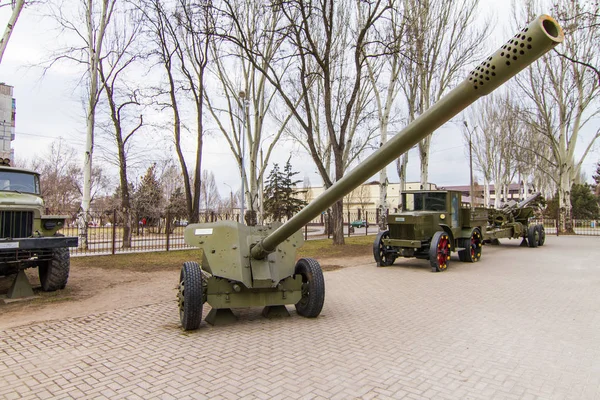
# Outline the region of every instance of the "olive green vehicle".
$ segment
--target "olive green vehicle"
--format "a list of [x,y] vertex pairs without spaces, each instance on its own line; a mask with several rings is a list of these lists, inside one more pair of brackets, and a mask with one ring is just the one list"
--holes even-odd
[[251,227],[230,221],[207,224],[193,224],[186,227],[185,240],[188,245],[196,246],[202,250],[201,264],[194,261],[185,262],[180,273],[178,297],[180,319],[184,329],[191,330],[200,327],[204,302],[212,308],[206,319],[211,325],[236,319],[231,308],[262,306],[266,315],[288,315],[286,305],[295,305],[298,314],[310,318],[317,317],[322,311],[325,295],[325,286],[323,274],[317,261],[309,258],[296,259],[296,249],[302,245],[301,229],[328,208],[396,159],[479,98],[490,93],[565,39],[562,30],[555,20],[543,14],[512,37],[509,41],[470,72],[467,78],[440,100],[324,192],[283,225],[257,226]]
[[402,193],[402,209],[400,213],[389,214],[387,222],[389,229],[378,234],[373,245],[373,255],[378,266],[390,266],[398,257],[428,259],[433,272],[444,271],[448,266],[452,252],[458,252],[459,260],[465,262],[477,262],[482,258],[483,243],[498,243],[499,238],[522,238],[524,244],[534,248],[545,243],[545,233],[542,225],[529,225],[529,218],[533,216],[533,208],[526,206],[539,197],[539,192],[519,203],[512,202],[502,209],[472,208],[462,206],[462,193],[458,191],[437,191],[409,191]]
[[78,237],[64,237],[57,232],[65,225],[65,217],[44,215],[44,202],[41,195],[39,174],[33,171],[0,165],[0,276],[16,275],[7,297],[14,298],[32,296],[33,292],[24,272],[25,269],[37,267],[42,289],[46,291],[53,291],[64,288],[68,280],[70,264],[69,247],[77,247]]

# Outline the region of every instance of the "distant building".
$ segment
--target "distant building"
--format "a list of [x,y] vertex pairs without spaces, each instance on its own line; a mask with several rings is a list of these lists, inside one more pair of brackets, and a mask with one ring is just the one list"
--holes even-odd
[[16,105],[16,101],[13,97],[13,87],[0,82],[0,157],[10,159],[12,164],[14,160],[14,149],[12,149],[11,144],[15,137],[15,127]]
[[[511,183],[508,187],[508,193],[504,195],[500,193],[501,198],[500,199],[501,205],[512,200],[518,201],[523,200],[533,194],[533,186],[528,184],[528,193],[524,194],[524,186],[517,183]],[[446,186],[439,188],[446,190],[454,190],[462,192],[462,203],[470,203],[470,185],[461,185],[459,186]],[[483,194],[484,188],[482,185],[474,185],[475,202],[477,206],[484,206],[484,198]],[[496,193],[496,189],[494,184],[489,184],[489,198],[490,204],[486,205],[489,207],[493,207],[495,203]]]
[[[373,181],[360,186],[343,198],[344,202],[344,211],[349,211],[354,212],[358,210],[365,210],[374,211],[379,205],[379,181]],[[513,200],[522,200],[532,194],[532,187],[530,184],[527,195],[524,193],[523,186],[516,183],[510,184],[506,198],[501,197],[501,204]],[[462,204],[470,204],[470,186],[468,185],[439,187],[432,183],[428,183],[424,190],[454,190],[462,192]],[[400,183],[390,183],[388,186],[387,197],[389,209],[393,212],[398,208],[400,196]],[[308,203],[323,193],[323,187],[312,187],[302,196]],[[483,186],[475,185],[476,206],[483,206]],[[422,190],[420,182],[407,182],[404,190]],[[489,185],[490,195],[490,202],[489,206],[493,207],[496,195],[495,185]]]
[[[360,186],[343,198],[344,202],[344,210],[355,211],[359,209],[364,210],[375,210],[379,204],[379,181],[373,181]],[[392,211],[398,207],[400,195],[400,183],[388,183],[387,198],[388,205]],[[324,192],[323,187],[311,187],[304,196],[304,200],[310,202]],[[405,186],[405,190],[421,190],[420,182],[407,182]],[[428,190],[436,190],[437,186],[429,182],[425,189]]]

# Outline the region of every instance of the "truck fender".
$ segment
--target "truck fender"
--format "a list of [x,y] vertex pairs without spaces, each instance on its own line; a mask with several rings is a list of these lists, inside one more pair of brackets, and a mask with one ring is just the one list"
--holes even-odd
[[451,251],[455,251],[455,241],[452,230],[448,225],[444,224],[439,224],[439,225],[448,235],[450,239],[451,247]]

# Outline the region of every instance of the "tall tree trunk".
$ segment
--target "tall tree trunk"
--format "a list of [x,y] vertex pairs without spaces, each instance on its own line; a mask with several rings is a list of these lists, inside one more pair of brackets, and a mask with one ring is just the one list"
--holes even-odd
[[402,193],[406,187],[406,173],[408,161],[408,152],[399,157],[396,161],[397,170],[399,177],[399,197],[397,203],[398,210],[401,210],[403,205],[402,202]]
[[378,207],[379,211],[379,221],[377,221],[380,231],[386,230],[387,225],[387,220],[386,216],[389,205],[387,199],[387,190],[389,183],[388,181],[386,168],[384,168],[380,171],[379,180],[379,194],[380,194]]
[[24,6],[25,0],[16,0],[11,16],[8,22],[4,33],[0,41],[0,63],[1,63],[3,56],[8,44],[11,35],[15,25]]
[[428,190],[428,176],[429,156],[429,152],[432,134],[423,139],[418,145],[420,157],[420,185],[422,190]]
[[560,165],[559,170],[558,204],[559,208],[559,232],[562,233],[570,234],[574,233],[572,217],[572,206],[570,197],[571,191],[571,181],[569,171],[565,171],[564,167]]
[[336,245],[344,245],[343,218],[343,198],[334,203],[331,208],[332,220],[333,232],[332,230],[333,244]]
[[484,179],[484,207],[489,207],[490,201],[490,196],[489,192],[490,188],[489,180],[486,176]]

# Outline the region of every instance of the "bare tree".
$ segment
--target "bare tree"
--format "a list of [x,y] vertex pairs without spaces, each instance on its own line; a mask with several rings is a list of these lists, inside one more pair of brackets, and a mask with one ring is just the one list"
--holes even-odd
[[99,83],[99,64],[103,54],[103,49],[106,31],[115,10],[116,0],[78,0],[77,14],[70,13],[71,7],[67,6],[61,1],[51,6],[52,17],[56,20],[60,28],[60,32],[73,38],[78,42],[58,50],[52,57],[49,69],[60,61],[69,61],[84,65],[87,69],[85,78],[87,91],[86,112],[86,140],[83,169],[83,194],[80,213],[78,219],[80,247],[87,250],[87,226],[88,214],[92,198],[92,162],[94,146],[94,133],[96,117],[96,111],[102,89]]
[[[393,106],[400,92],[399,78],[402,68],[402,63],[406,61],[401,51],[404,40],[404,30],[405,26],[402,15],[401,4],[397,4],[390,12],[390,17],[382,22],[373,33],[373,44],[383,56],[376,58],[367,58],[367,64],[370,84],[371,83],[376,104],[379,127],[379,146],[383,147],[387,143],[388,131],[391,124]],[[379,202],[377,206],[379,210],[379,221],[377,221],[380,230],[385,230],[387,225],[387,215],[389,208],[387,197],[388,182],[387,167],[381,170],[379,176]],[[405,179],[405,174],[402,174],[402,179]]]
[[[562,57],[550,52],[515,80],[522,94],[525,119],[531,129],[538,133],[543,140],[530,150],[540,157],[545,156],[537,150],[546,146],[551,149],[550,157],[545,158],[546,163],[552,166],[550,178],[556,183],[560,215],[559,228],[560,232],[572,232],[570,190],[581,170],[582,164],[600,135],[600,128],[586,137],[581,134],[586,124],[600,113],[600,109],[593,107],[600,91],[598,76],[588,65],[599,65],[600,55],[599,25],[581,26],[588,22],[583,19],[567,21],[565,40],[560,50]],[[564,11],[564,15],[576,15],[581,9],[583,2],[578,1],[552,2],[551,5]],[[536,12],[536,4],[531,0],[525,6],[523,12],[530,16]],[[575,151],[578,145],[584,150],[576,160]]]
[[[460,73],[476,59],[481,56],[481,44],[487,35],[487,28],[477,28],[473,22],[477,15],[479,0],[469,0],[461,2],[451,2],[444,0],[403,0],[404,17],[406,24],[406,44],[405,53],[413,61],[405,64],[401,75],[403,90],[408,106],[408,122],[412,121],[442,97],[449,88],[459,77]],[[421,187],[425,188],[428,182],[429,154],[432,135],[429,135],[419,143]],[[405,177],[407,160],[406,153],[398,164],[398,172],[402,181]]]
[[203,208],[205,216],[205,221],[210,222],[210,213],[216,211],[221,201],[213,171],[203,170],[202,175],[201,195],[200,198],[201,204],[201,208]]
[[509,183],[514,176],[516,159],[513,149],[514,142],[510,135],[514,133],[517,115],[511,111],[507,95],[490,94],[474,105],[469,114],[469,125],[463,133],[467,142],[471,141],[476,168],[481,172],[484,182],[484,202],[487,207],[490,201],[489,197],[490,185],[494,181],[495,193],[495,207],[499,209],[502,196],[502,188]]
[[40,173],[42,194],[46,209],[51,213],[72,215],[77,213],[81,199],[81,189],[79,184],[81,177],[81,168],[73,161],[77,159],[75,149],[71,147],[62,138],[53,142],[46,153],[32,160],[32,169]]
[[[296,121],[301,127],[312,157],[326,186],[331,186],[335,180],[341,179],[347,166],[346,162],[351,146],[350,127],[362,118],[358,105],[359,93],[365,86],[363,69],[366,61],[365,49],[367,34],[391,6],[388,2],[379,0],[373,2],[327,1],[318,4],[301,0],[289,0],[272,5],[282,13],[277,28],[278,36],[283,42],[284,50],[265,67],[261,62],[264,57],[258,47],[251,42],[235,14],[235,8],[232,1],[225,0],[226,11],[231,19],[230,28],[236,32],[230,37],[244,52],[249,61],[264,74],[293,114]],[[315,145],[315,117],[318,113],[323,116],[323,123],[333,155],[333,176],[328,175],[329,166],[324,164],[321,152]],[[334,224],[333,244],[344,244],[342,225],[343,203],[340,199],[332,208]],[[323,100],[316,111],[310,99],[316,84],[322,86]],[[290,57],[294,59],[294,69],[280,69],[281,62],[289,63]],[[363,8],[360,20],[357,16],[359,8]]]
[[[246,218],[253,224],[257,223],[256,213],[259,203],[260,184],[263,180],[272,153],[283,133],[291,117],[289,111],[281,118],[279,126],[267,135],[265,127],[269,114],[273,114],[277,104],[277,96],[264,75],[259,72],[245,57],[243,51],[237,46],[233,46],[229,40],[214,42],[211,49],[214,62],[211,71],[217,78],[219,83],[219,92],[223,93],[223,98],[215,100],[214,93],[205,96],[206,104],[236,159],[244,187],[247,213]],[[256,44],[263,56],[260,61],[262,68],[266,69],[279,49],[282,40],[277,40],[276,28],[280,15],[279,9],[266,7],[263,3],[247,0],[231,4],[233,14],[246,33],[248,40]],[[267,143],[266,153],[263,153],[262,143]]]
[[[141,52],[135,47],[141,28],[139,13],[134,9],[126,9],[119,15],[114,16],[112,26],[107,29],[105,48],[108,53],[100,59],[98,64],[100,80],[106,99],[112,128],[109,133],[112,142],[116,148],[116,165],[119,171],[120,191],[120,211],[123,216],[123,233],[122,248],[131,248],[132,219],[130,186],[128,176],[128,158],[133,136],[143,126],[143,116],[140,114],[132,119],[128,109],[132,108],[139,112],[140,104],[139,99],[139,89],[131,88],[125,76],[127,72],[136,66],[136,61],[141,57]],[[111,146],[108,152],[114,152],[115,148]]]
[[[0,64],[4,53],[6,49],[11,36],[13,30],[17,22],[21,12],[25,4],[25,0],[16,0],[11,2],[12,8],[13,9],[3,35],[0,39]],[[6,5],[8,4],[2,4],[0,7]]]
[[[204,119],[205,75],[209,58],[209,52],[214,23],[211,4],[207,3],[196,4],[187,0],[178,0],[175,8],[171,9],[161,0],[148,0],[140,6],[147,22],[149,38],[157,45],[152,53],[164,71],[167,89],[157,88],[157,104],[161,109],[170,108],[173,113],[173,134],[175,148],[183,177],[189,222],[197,222],[199,218],[202,150],[205,130]],[[180,110],[186,98],[181,94],[190,95],[195,111],[195,116],[193,124],[195,161],[190,173],[184,154],[184,145],[182,134],[186,127],[182,122],[182,114]]]

